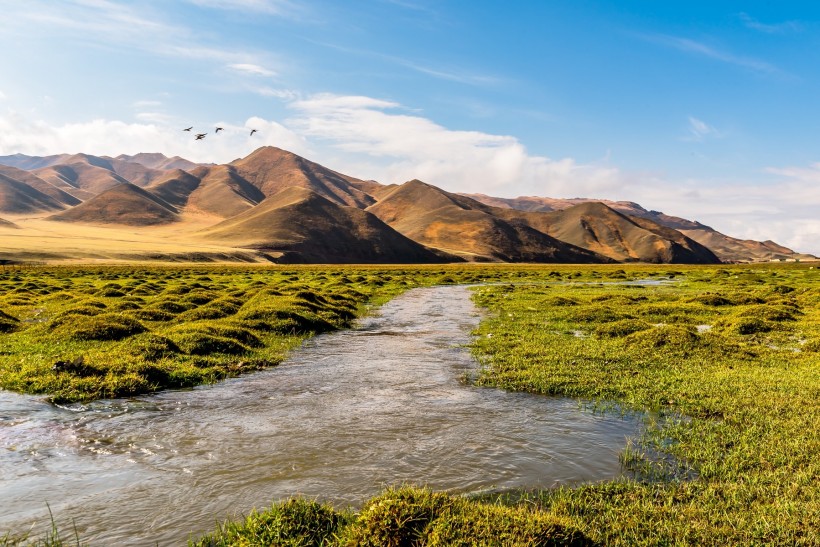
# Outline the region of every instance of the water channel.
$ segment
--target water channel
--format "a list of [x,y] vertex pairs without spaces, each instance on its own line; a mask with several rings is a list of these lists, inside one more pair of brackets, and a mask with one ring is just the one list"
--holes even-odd
[[105,401],[70,409],[55,407],[38,398],[0,391],[0,533],[32,530],[35,537],[49,527],[47,501],[59,524],[74,520],[81,539],[94,544],[182,545],[191,536],[214,530],[216,522],[298,493],[342,506],[358,505],[388,485],[408,482],[456,492],[523,487],[545,487],[614,478],[622,472],[617,458],[628,436],[638,436],[639,421],[581,410],[576,401],[470,386],[462,378],[478,366],[465,346],[480,318],[466,287],[435,287],[409,291],[360,321],[354,329],[314,337],[276,368],[193,390],[168,392],[140,399]]

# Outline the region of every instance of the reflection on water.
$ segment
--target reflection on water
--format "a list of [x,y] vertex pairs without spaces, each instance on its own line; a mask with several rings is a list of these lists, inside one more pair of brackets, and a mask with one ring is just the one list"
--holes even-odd
[[365,319],[353,330],[319,336],[307,342],[278,368],[190,391],[168,392],[136,400],[103,401],[86,406],[59,409],[36,398],[0,392],[0,530],[25,531],[36,521],[35,532],[48,528],[47,501],[59,520],[74,519],[81,538],[96,544],[176,544],[213,529],[216,522],[296,493],[354,507],[386,486],[404,481],[462,493],[492,488],[541,487],[611,478],[621,473],[617,457],[628,436],[637,435],[637,422],[580,411],[577,402],[465,385],[460,379],[477,365],[463,346],[480,319],[465,287],[440,287],[412,290],[381,308],[379,314]]

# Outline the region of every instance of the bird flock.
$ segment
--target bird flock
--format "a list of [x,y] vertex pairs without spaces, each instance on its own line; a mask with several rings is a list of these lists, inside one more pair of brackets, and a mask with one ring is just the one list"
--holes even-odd
[[[195,133],[195,140],[203,140],[208,133]],[[222,127],[216,127],[214,133],[217,134],[225,129]],[[191,127],[184,128],[182,131],[191,132],[194,126],[189,126]],[[256,129],[251,129],[250,136],[253,136],[257,131]]]

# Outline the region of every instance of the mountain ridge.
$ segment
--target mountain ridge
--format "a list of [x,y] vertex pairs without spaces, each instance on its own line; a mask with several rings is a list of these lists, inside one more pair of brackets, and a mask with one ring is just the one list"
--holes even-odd
[[102,227],[127,226],[141,228],[173,227],[174,237],[191,237],[204,244],[211,238],[216,244],[281,252],[289,261],[369,261],[408,262],[452,260],[518,262],[604,263],[609,262],[690,263],[784,259],[803,256],[771,241],[761,242],[731,238],[703,224],[644,208],[636,202],[579,198],[565,199],[536,197],[498,198],[481,194],[452,193],[417,179],[388,185],[349,176],[282,149],[266,145],[227,164],[197,164],[176,156],[169,158],[159,153],[122,154],[116,157],[70,154],[36,157],[22,155],[0,156],[0,212],[25,229],[25,222],[14,217],[25,214],[67,225],[94,225]]

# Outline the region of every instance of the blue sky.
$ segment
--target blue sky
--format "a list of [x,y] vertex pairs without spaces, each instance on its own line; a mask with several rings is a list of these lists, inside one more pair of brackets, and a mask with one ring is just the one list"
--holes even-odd
[[[449,190],[508,196],[593,197],[637,201],[646,207],[699,220],[733,236],[773,240],[820,255],[820,107],[820,7],[808,2],[511,1],[358,0],[349,2],[317,0],[152,0],[126,2],[111,0],[0,0],[0,154],[82,152],[104,155],[156,151],[204,162],[228,162],[266,143],[286,148],[346,174],[393,184],[416,177]],[[196,143],[181,129],[190,125],[210,135]],[[214,136],[217,123],[227,130]]]

